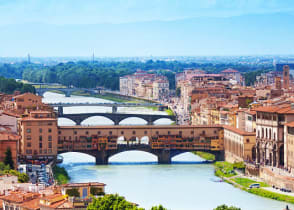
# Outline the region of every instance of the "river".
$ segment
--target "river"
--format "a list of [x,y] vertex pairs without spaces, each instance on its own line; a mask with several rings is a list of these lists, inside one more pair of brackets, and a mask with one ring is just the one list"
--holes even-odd
[[[222,204],[233,205],[239,207],[243,210],[281,210],[285,208],[286,203],[276,201],[250,194],[223,182],[217,182],[218,178],[214,176],[214,167],[210,164],[204,164],[201,158],[191,153],[185,153],[173,158],[173,164],[169,165],[158,165],[154,155],[143,152],[135,151],[119,153],[110,158],[110,164],[106,166],[95,166],[93,157],[84,154],[76,153],[69,153],[63,154],[64,160],[62,166],[66,168],[71,178],[71,182],[83,182],[96,181],[106,183],[106,193],[118,193],[123,196],[129,201],[137,203],[142,207],[149,209],[153,205],[161,204],[167,208],[173,210],[211,210],[217,206]],[[43,101],[48,102],[109,102],[109,101],[92,97],[73,96],[67,98],[60,94],[52,93],[45,93]],[[111,112],[111,108],[105,107],[73,107],[71,108],[64,108],[64,113],[101,112]],[[117,112],[139,113],[162,114],[165,112],[154,111],[147,108],[119,108]],[[81,125],[100,125],[113,124],[113,121],[100,117],[93,117],[84,121]],[[146,124],[146,122],[137,118],[123,120],[122,124],[128,125],[133,124]],[[73,125],[73,121],[63,119],[58,120],[59,125]],[[167,119],[157,120],[156,124],[169,124],[172,122]],[[290,209],[294,209],[294,205],[289,205]]]

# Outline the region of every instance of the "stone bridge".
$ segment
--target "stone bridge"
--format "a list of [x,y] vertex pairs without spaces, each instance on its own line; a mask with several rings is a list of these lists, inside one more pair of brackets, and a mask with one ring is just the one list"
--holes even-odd
[[45,92],[52,91],[57,91],[62,92],[64,93],[66,97],[70,97],[73,92],[81,91],[92,94],[101,94],[102,90],[101,88],[52,88],[54,87],[50,88],[49,87],[47,88],[36,88],[36,92],[39,96],[43,96]]
[[76,123],[76,125],[81,125],[81,122],[85,120],[90,117],[99,116],[105,117],[113,121],[114,123],[114,125],[119,125],[120,122],[125,119],[132,117],[140,118],[146,121],[148,125],[153,125],[154,121],[165,118],[165,119],[169,119],[173,121],[176,121],[176,116],[168,115],[158,115],[140,114],[136,114],[116,113],[89,113],[69,114],[60,114],[59,112],[58,117],[60,117],[70,119]]
[[[192,150],[178,149],[152,149],[150,145],[146,144],[129,144],[131,145],[123,144],[117,144],[117,149],[113,150],[105,150],[101,151],[93,150],[75,150],[71,152],[77,152],[87,154],[91,156],[95,157],[96,163],[96,165],[104,165],[108,164],[109,158],[119,153],[127,151],[141,151],[150,153],[156,156],[157,156],[159,165],[160,164],[170,164],[172,158],[178,155],[186,152],[201,151],[208,152],[215,155],[215,161],[223,161],[224,159],[224,151],[213,151],[209,149],[211,148],[205,148],[205,147],[197,149]],[[60,151],[58,153],[60,154],[65,153],[70,151]]]

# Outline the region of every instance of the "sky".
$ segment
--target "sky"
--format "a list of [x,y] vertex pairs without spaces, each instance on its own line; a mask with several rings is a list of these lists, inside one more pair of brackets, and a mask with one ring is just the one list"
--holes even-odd
[[293,0],[97,0],[0,0],[0,56],[4,57],[19,56],[24,56],[28,53],[35,57],[56,56],[88,56],[94,52],[98,56],[164,56],[235,55],[286,54],[294,54],[293,44],[294,8]]

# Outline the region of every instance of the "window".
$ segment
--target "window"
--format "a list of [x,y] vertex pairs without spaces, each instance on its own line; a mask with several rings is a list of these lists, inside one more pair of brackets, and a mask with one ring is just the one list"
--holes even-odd
[[109,135],[112,135],[112,131],[109,131]]
[[39,148],[42,148],[42,143],[40,141],[39,146]]
[[32,150],[31,149],[27,149],[29,150],[26,150],[27,155],[28,154],[32,154]]
[[50,134],[48,137],[48,141],[52,141],[52,136]]
[[204,131],[203,129],[202,134],[205,135],[205,130]]
[[50,126],[54,124],[52,122],[48,122],[49,127]]
[[248,119],[250,121],[252,121],[252,116],[248,116],[247,120]]
[[170,133],[172,132],[168,131],[168,135],[172,134]]
[[48,142],[48,148],[52,148],[52,142]]
[[101,133],[101,131],[98,131],[97,134],[100,135]]
[[157,136],[159,133],[159,131],[156,131]]
[[42,141],[42,136],[39,136],[39,141]]
[[246,143],[249,143],[251,141],[248,139],[246,139]]
[[31,136],[29,135],[27,136],[26,137],[27,140],[31,140]]
[[85,132],[87,136],[89,133],[88,131]]
[[74,134],[77,135],[77,131],[74,131]]
[[58,134],[61,134],[61,131],[58,131]]
[[26,131],[27,133],[31,133],[31,129],[29,127]]
[[47,154],[47,150],[45,148],[43,151],[43,154]]
[[27,145],[27,147],[31,147],[31,142],[28,142]]
[[191,135],[195,134],[194,133],[194,131],[191,131]]
[[39,132],[42,133],[42,128],[39,128]]
[[121,135],[125,134],[124,133],[124,131],[121,131]]
[[51,154],[52,153],[52,149],[48,149],[48,154]]
[[179,131],[179,135],[181,136],[182,135],[182,131]]
[[52,129],[50,127],[48,130],[48,133],[51,133],[52,131]]
[[147,131],[144,131],[144,135],[147,135]]
[[136,133],[136,131],[133,131],[132,134],[135,135]]

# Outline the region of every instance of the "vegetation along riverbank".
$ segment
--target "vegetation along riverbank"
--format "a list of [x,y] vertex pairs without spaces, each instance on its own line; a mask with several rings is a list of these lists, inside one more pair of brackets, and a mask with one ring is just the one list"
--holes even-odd
[[[243,162],[238,162],[233,164],[226,162],[217,162],[214,164],[215,168],[215,175],[221,178],[226,182],[231,184],[240,189],[253,194],[264,197],[276,200],[290,203],[294,203],[294,197],[289,195],[282,194],[268,190],[270,186],[267,184],[261,181],[257,181],[249,178],[243,175],[241,172],[245,170],[245,166]],[[259,188],[255,188],[249,189],[250,185],[256,183],[257,183],[261,186]]]
[[61,167],[57,165],[56,164],[53,168],[54,179],[56,180],[58,184],[65,184],[69,182],[70,180],[70,178],[65,168],[63,167]]

